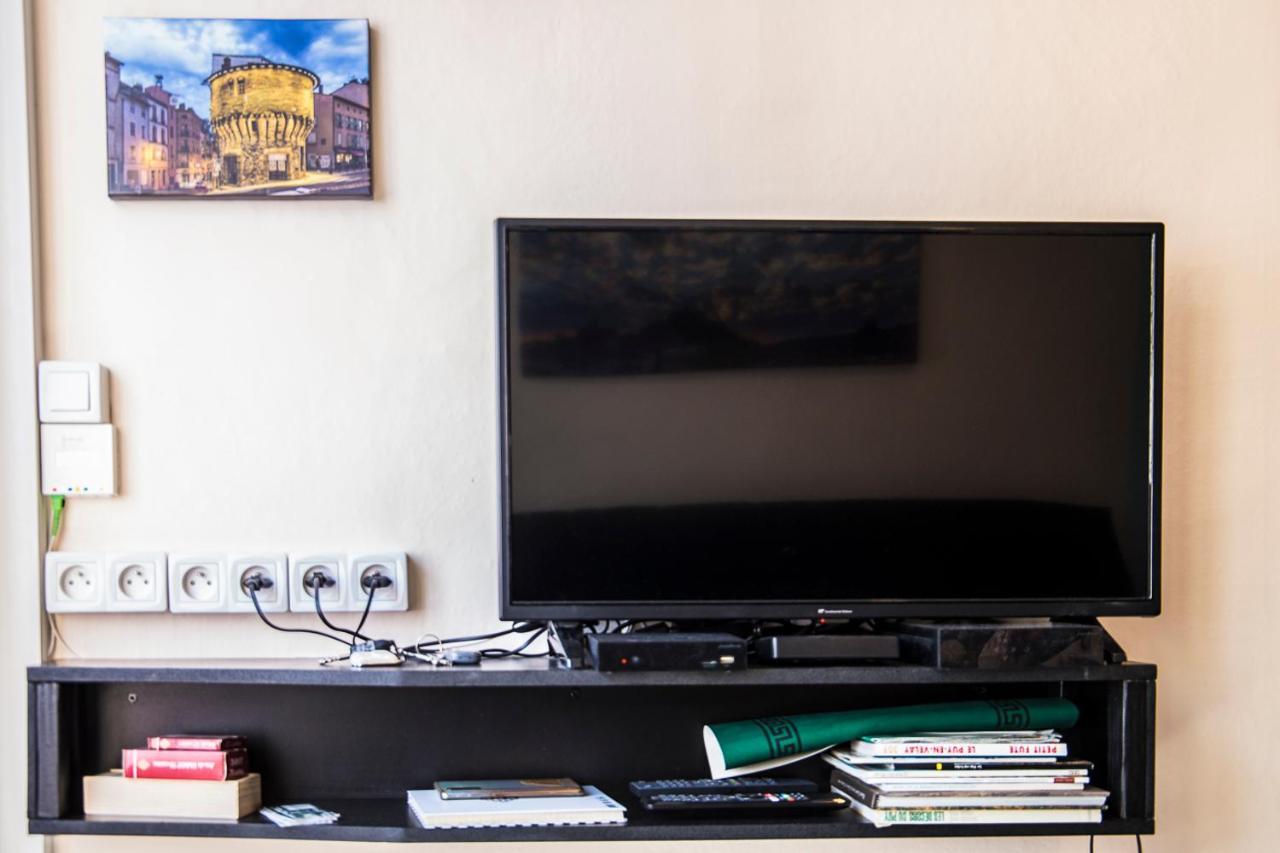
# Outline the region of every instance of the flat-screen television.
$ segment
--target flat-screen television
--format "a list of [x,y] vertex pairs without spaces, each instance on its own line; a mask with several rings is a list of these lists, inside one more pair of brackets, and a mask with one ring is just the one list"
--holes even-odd
[[501,502],[501,615],[506,619],[723,618],[1084,616],[1159,613],[1162,225],[1121,223],[935,223],[807,221],[519,220],[498,221]]

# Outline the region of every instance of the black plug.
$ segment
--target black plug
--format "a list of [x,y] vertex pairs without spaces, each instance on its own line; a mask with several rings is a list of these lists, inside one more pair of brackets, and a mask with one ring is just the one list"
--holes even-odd
[[366,591],[380,589],[389,587],[393,584],[393,580],[379,572],[375,572],[374,574],[365,576],[361,578],[361,585]]
[[269,589],[274,586],[274,582],[270,577],[258,572],[254,573],[242,581],[242,587],[247,592],[254,592]]
[[304,577],[304,586],[314,589],[326,588],[336,585],[336,581],[323,571],[316,571]]

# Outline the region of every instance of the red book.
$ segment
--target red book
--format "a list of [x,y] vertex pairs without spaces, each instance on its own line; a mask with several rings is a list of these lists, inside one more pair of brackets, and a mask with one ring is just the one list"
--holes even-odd
[[245,737],[237,735],[160,735],[147,738],[147,748],[154,750],[189,750],[212,751],[243,749],[248,746]]
[[223,781],[237,779],[247,774],[247,751],[243,749],[215,751],[209,750],[196,750],[124,749],[121,754],[124,778],[178,779]]

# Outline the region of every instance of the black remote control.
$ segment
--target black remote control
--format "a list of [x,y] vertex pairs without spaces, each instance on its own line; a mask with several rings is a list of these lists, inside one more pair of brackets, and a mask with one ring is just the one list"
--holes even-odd
[[776,778],[744,776],[724,779],[671,779],[648,781],[632,781],[629,786],[632,793],[641,798],[659,794],[715,794],[793,792],[813,792],[819,790],[819,784],[803,779],[782,779]]
[[706,816],[734,813],[804,814],[840,810],[849,806],[849,799],[839,794],[827,792],[754,792],[750,793],[716,794],[655,794],[641,799],[641,805],[647,811],[673,815]]

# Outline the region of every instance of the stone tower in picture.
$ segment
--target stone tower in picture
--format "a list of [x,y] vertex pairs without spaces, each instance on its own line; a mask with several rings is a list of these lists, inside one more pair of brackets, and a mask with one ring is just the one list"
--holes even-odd
[[300,179],[306,176],[306,141],[315,123],[313,94],[320,81],[314,73],[302,67],[274,62],[262,56],[238,56],[214,54],[214,72],[206,80],[210,90],[210,128],[217,142],[218,184],[225,187],[244,187],[275,181]]

